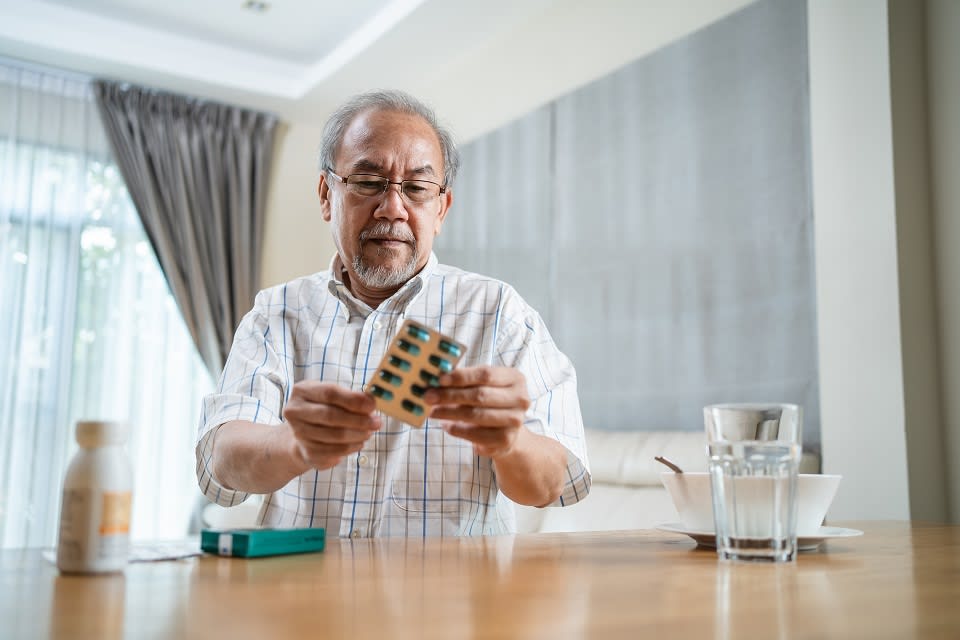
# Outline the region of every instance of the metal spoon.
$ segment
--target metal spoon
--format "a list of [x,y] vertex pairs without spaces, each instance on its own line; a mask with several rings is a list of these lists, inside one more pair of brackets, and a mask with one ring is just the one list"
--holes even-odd
[[683,473],[682,469],[678,466],[672,462],[661,456],[655,456],[655,460],[663,464],[675,472],[679,474]]

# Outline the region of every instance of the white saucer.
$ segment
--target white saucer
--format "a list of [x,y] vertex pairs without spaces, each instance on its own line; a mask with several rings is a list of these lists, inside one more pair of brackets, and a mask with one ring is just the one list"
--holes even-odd
[[[861,536],[863,532],[856,529],[822,526],[815,535],[798,535],[798,551],[805,551],[816,550],[822,542],[828,539]],[[710,547],[716,547],[715,534],[711,531],[692,531],[687,529],[680,523],[666,523],[655,526],[657,530],[688,535],[700,545]]]

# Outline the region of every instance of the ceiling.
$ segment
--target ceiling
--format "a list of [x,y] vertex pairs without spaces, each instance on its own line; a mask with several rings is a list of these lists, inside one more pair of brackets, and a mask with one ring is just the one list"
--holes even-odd
[[25,0],[0,0],[0,55],[79,72],[276,112],[285,120],[320,124],[339,101],[358,91],[386,87],[405,89],[430,102],[463,140],[485,132],[749,3],[745,0],[496,0],[266,0],[266,10],[246,9],[244,0]]

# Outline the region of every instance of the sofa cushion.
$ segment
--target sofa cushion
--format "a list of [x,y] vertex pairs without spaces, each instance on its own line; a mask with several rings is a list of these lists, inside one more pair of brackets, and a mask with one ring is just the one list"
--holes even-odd
[[679,516],[663,486],[630,486],[594,483],[587,498],[575,504],[559,508],[540,508],[517,505],[516,510],[518,533],[533,533],[648,529],[664,523],[679,522]]
[[705,435],[700,431],[614,431],[587,429],[585,433],[593,483],[640,486],[661,486],[660,473],[669,469],[655,460],[655,456],[663,456],[686,471],[707,471]]
[[[517,532],[593,531],[652,528],[659,524],[678,521],[679,517],[660,479],[660,474],[669,469],[655,460],[655,456],[663,456],[686,471],[707,471],[706,435],[699,431],[612,431],[587,429],[585,433],[592,478],[591,492],[583,501],[561,508],[543,508],[516,506]],[[800,473],[817,473],[819,469],[819,455],[804,452],[800,465]]]
[[[587,453],[590,464],[593,483],[635,486],[662,486],[659,475],[669,469],[655,460],[656,455],[665,457],[685,471],[707,471],[707,452],[706,437],[703,431],[625,431],[585,429]],[[804,451],[799,467],[800,473],[819,473],[819,455]]]

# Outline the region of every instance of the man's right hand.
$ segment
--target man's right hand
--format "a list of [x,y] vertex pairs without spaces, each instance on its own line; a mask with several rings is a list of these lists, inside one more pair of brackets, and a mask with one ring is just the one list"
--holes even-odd
[[321,470],[336,466],[342,458],[360,450],[365,442],[382,426],[381,418],[374,414],[376,406],[373,398],[363,392],[353,391],[333,383],[305,380],[294,384],[290,398],[283,410],[283,417],[290,427],[293,438],[294,455],[302,460],[305,466]]

